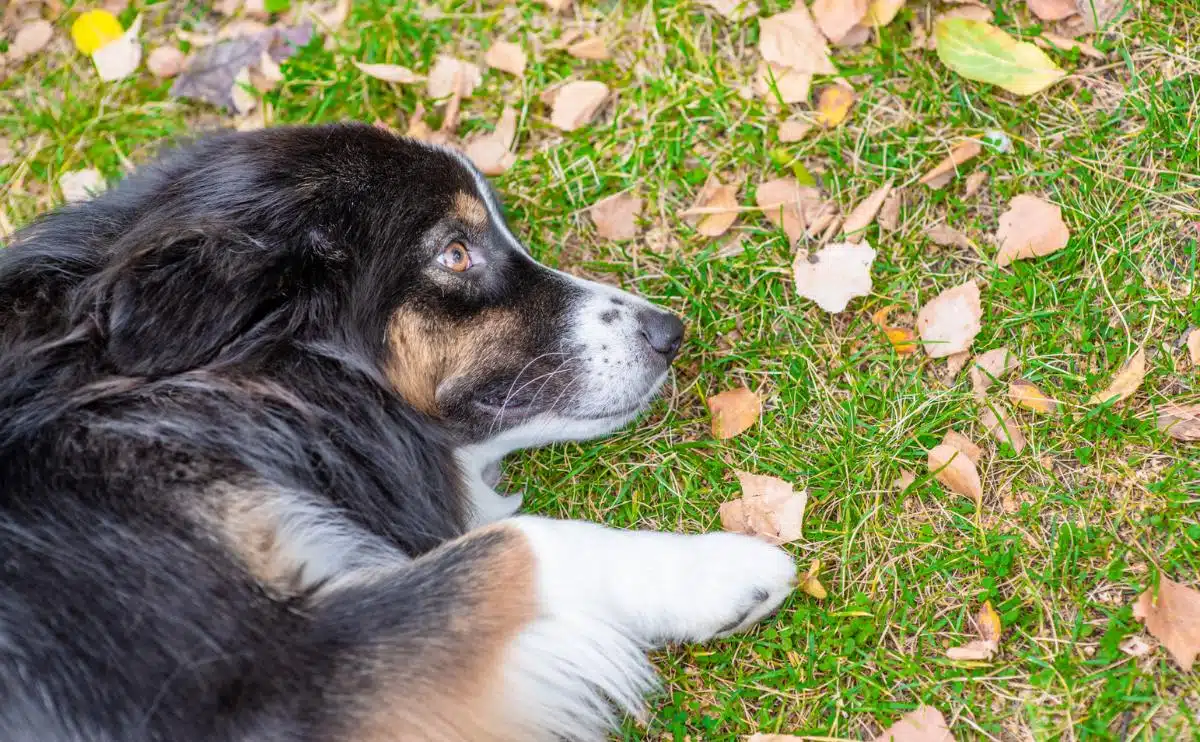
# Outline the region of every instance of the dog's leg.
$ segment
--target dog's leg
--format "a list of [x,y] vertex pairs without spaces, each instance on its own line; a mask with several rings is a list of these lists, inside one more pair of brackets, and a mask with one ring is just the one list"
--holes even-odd
[[786,552],[749,538],[730,534],[684,535],[616,530],[586,523],[518,517],[469,534],[392,573],[369,573],[331,584],[313,604],[316,653],[333,664],[334,676],[322,685],[329,688],[331,713],[324,738],[366,741],[465,742],[602,739],[615,722],[612,704],[632,714],[641,710],[643,696],[656,685],[645,650],[669,642],[700,641],[744,629],[774,610],[790,591],[796,570]]

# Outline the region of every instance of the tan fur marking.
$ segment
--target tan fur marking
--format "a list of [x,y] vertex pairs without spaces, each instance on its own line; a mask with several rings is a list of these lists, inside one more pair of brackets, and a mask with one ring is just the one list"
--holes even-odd
[[438,416],[437,391],[442,382],[452,377],[469,375],[482,364],[512,351],[512,337],[520,331],[517,319],[510,313],[498,310],[484,312],[467,322],[455,323],[412,310],[402,309],[393,314],[389,328],[389,342],[393,356],[387,370],[389,379],[398,393],[416,409],[433,416]]
[[[497,524],[467,535],[455,543],[484,537],[499,538],[477,563],[457,565],[467,571],[453,614],[446,617],[440,635],[429,639],[420,656],[405,655],[403,667],[379,655],[377,695],[365,706],[358,732],[347,738],[362,742],[532,742],[514,723],[505,695],[503,668],[509,647],[521,631],[537,617],[535,557],[523,534],[509,525]],[[437,550],[411,566],[419,570],[425,560],[437,558]]]
[[456,193],[454,200],[453,214],[469,226],[476,229],[485,229],[488,224],[488,218],[486,206],[482,201],[473,195],[461,191]]
[[279,495],[266,487],[242,487],[230,484],[220,484],[210,489],[208,497],[202,499],[210,509],[201,516],[213,525],[230,550],[241,560],[250,574],[271,593],[281,597],[293,596],[300,592],[303,565],[295,563],[286,553],[279,539],[279,509],[275,506]]

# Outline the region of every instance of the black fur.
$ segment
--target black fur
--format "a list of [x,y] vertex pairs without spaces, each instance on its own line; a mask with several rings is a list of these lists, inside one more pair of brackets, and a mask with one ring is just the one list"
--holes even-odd
[[[362,643],[382,623],[395,628],[397,595],[420,615],[420,595],[393,592],[324,615],[298,595],[285,600],[263,588],[212,534],[198,528],[190,507],[216,482],[263,482],[285,491],[314,493],[359,527],[413,557],[463,533],[468,512],[451,452],[463,432],[414,410],[388,383],[388,321],[402,302],[414,302],[431,315],[464,317],[502,303],[524,312],[529,352],[558,332],[571,289],[496,247],[489,256],[495,271],[454,296],[429,285],[424,274],[456,192],[473,190],[472,175],[451,156],[361,125],[216,135],[172,154],[94,200],[57,211],[21,232],[0,255],[0,740],[320,740],[340,724],[330,698],[361,683],[329,642]],[[487,388],[501,362],[495,358],[478,384]]]

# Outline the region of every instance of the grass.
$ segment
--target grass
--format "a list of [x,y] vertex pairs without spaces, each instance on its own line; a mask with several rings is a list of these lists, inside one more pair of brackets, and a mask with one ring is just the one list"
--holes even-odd
[[[743,638],[667,651],[656,658],[667,682],[647,726],[626,725],[624,740],[733,740],[760,730],[861,740],[921,702],[944,711],[959,739],[1200,739],[1200,675],[1183,673],[1162,648],[1136,659],[1118,648],[1124,638],[1144,634],[1128,605],[1162,575],[1194,586],[1200,578],[1200,469],[1195,452],[1155,431],[1154,408],[1167,400],[1198,401],[1200,378],[1177,341],[1199,321],[1200,127],[1200,3],[1135,1],[1131,18],[1098,39],[1108,61],[1054,54],[1073,75],[1044,94],[1022,99],[955,77],[929,52],[909,50],[911,7],[872,44],[835,55],[861,96],[848,123],[789,145],[778,144],[774,129],[788,115],[742,95],[757,61],[755,22],[729,23],[690,1],[590,2],[559,18],[537,3],[363,2],[329,50],[317,41],[283,66],[288,78],[266,98],[277,124],[378,118],[401,127],[423,90],[365,80],[349,60],[400,63],[424,71],[441,51],[478,61],[492,39],[507,38],[536,51],[524,81],[492,70],[466,107],[460,134],[489,128],[506,101],[521,110],[520,163],[498,180],[516,229],[544,261],[638,291],[686,316],[690,333],[670,390],[643,423],[606,441],[549,448],[513,458],[506,487],[525,490],[532,511],[623,526],[698,532],[718,528],[717,505],[737,494],[735,468],[794,480],[811,493],[804,540],[790,547],[801,560],[821,559],[828,600],[794,596],[778,617]],[[0,128],[17,157],[0,170],[0,207],[18,226],[55,202],[54,182],[67,170],[95,165],[111,177],[150,156],[163,140],[229,121],[211,109],[171,99],[148,75],[106,86],[61,42],[72,10],[59,21],[59,46],[8,72],[0,88]],[[873,294],[831,317],[792,292],[788,239],[752,213],[738,222],[742,253],[698,236],[678,218],[711,170],[743,183],[742,203],[752,203],[753,183],[792,172],[803,163],[844,210],[890,178],[906,192],[899,231],[867,233],[878,252]],[[975,349],[1008,346],[1022,357],[1022,373],[1074,413],[1055,418],[1016,415],[1031,444],[1021,455],[987,441],[981,467],[986,493],[981,510],[925,476],[925,453],[952,426],[985,443],[965,373],[947,384],[939,362],[895,355],[868,319],[872,311],[891,303],[912,314],[937,292],[971,277],[983,287],[984,321]],[[1010,197],[1026,191],[1061,203],[1073,239],[1056,255],[999,269],[989,239]],[[559,80],[580,76],[605,81],[620,95],[600,122],[565,136],[551,128],[537,93]],[[989,150],[968,168],[990,173],[982,193],[965,200],[960,179],[937,193],[915,183],[956,138],[996,130],[1012,139],[1010,151]],[[647,200],[642,239],[620,245],[596,240],[583,210],[602,197],[631,188]],[[729,442],[711,439],[704,398],[745,383],[767,400],[760,424]],[[1003,652],[991,663],[950,662],[944,650],[970,638],[970,615],[989,599],[1004,620]],[[1082,404],[1139,345],[1147,349],[1148,373],[1141,391],[1122,406],[1092,411]],[[121,15],[145,12],[148,40],[165,42],[175,26],[200,28],[214,20],[200,3],[143,3]],[[583,63],[547,46],[576,22],[611,39],[614,60]],[[936,247],[921,235],[942,220],[971,235],[979,251]],[[1017,34],[1034,35],[1021,3],[993,3],[999,24]],[[903,494],[891,485],[903,468],[924,475]]]

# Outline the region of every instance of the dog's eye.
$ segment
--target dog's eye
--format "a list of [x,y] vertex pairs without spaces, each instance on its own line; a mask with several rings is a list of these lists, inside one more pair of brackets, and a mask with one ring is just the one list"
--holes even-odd
[[439,263],[450,270],[457,272],[464,272],[472,266],[472,261],[470,253],[466,247],[460,242],[453,242],[444,249],[438,258]]

